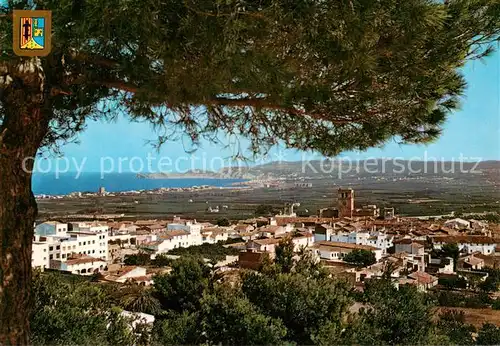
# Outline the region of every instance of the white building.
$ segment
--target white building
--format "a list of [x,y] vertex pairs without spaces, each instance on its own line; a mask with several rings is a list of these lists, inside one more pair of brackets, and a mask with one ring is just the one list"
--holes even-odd
[[194,224],[188,222],[186,225],[175,224],[175,226],[169,226],[167,231],[156,236],[154,240],[140,244],[140,246],[150,251],[155,255],[167,252],[173,249],[183,247],[188,247],[203,244],[203,238],[200,232],[202,226]]
[[444,226],[456,229],[466,229],[470,227],[470,222],[466,220],[458,218],[457,218],[446,221],[444,224]]
[[44,242],[33,242],[32,247],[32,266],[33,268],[37,268],[43,271],[44,269],[49,267],[49,247],[48,243]]
[[152,328],[154,323],[155,319],[154,315],[152,315],[144,313],[136,312],[131,312],[125,310],[121,312],[121,316],[125,318],[125,319],[129,321],[129,326],[132,330],[136,328],[137,326],[141,325],[145,325],[149,327],[150,328]]
[[[182,223],[177,222],[175,223],[171,223],[167,225],[167,230],[164,234],[170,235],[174,237],[178,237],[173,241],[177,241],[181,244],[176,247],[186,247],[194,245],[202,245],[202,237],[201,232],[203,227],[194,220],[193,222],[189,221]],[[184,236],[183,232],[187,233],[189,236],[181,239],[177,239],[180,235]]]
[[457,244],[460,251],[467,253],[479,252],[485,255],[491,255],[495,254],[496,241],[493,238],[485,236],[465,235],[459,236],[440,236],[432,237],[432,241],[434,249],[441,249],[443,245],[448,244]]
[[375,256],[375,260],[378,262],[382,257],[383,253],[381,249],[376,248],[372,246],[341,242],[322,241],[315,243],[313,247],[316,251],[316,253],[320,258],[328,260],[343,260],[345,255],[355,250],[367,250],[373,252]]
[[214,244],[220,241],[225,241],[227,240],[229,236],[229,232],[226,230],[222,228],[206,228],[201,232],[202,238],[202,242],[205,243]]
[[361,245],[369,246],[381,249],[383,254],[387,254],[387,249],[393,246],[393,236],[385,233],[377,231],[373,232],[363,231],[354,231],[350,232],[342,231],[336,231],[332,230],[329,240],[335,242],[347,243]]
[[55,221],[47,221],[36,226],[35,229],[35,233],[42,236],[49,235],[66,235],[66,234],[68,230],[68,225],[64,223],[60,223]]
[[293,242],[295,246],[293,251],[299,251],[301,248],[313,246],[314,244],[315,239],[313,234],[308,232],[298,232],[292,239]]
[[405,238],[394,241],[395,249],[395,253],[404,252],[408,254],[417,255],[423,256],[425,252],[425,246],[420,243],[410,238]]
[[107,266],[107,262],[101,259],[100,259],[85,255],[72,254],[68,260],[67,258],[65,262],[56,260],[50,262],[50,268],[69,272],[80,275],[91,275],[106,270]]
[[[57,264],[52,265],[50,261],[65,262],[74,255],[84,255],[107,262],[108,258],[108,243],[107,226],[93,224],[79,223],[72,224],[73,231],[68,230],[68,225],[55,222],[46,222],[35,227],[35,233],[33,241],[32,267],[62,267]],[[68,268],[60,270],[67,270],[75,273],[77,269]]]
[[106,280],[122,283],[124,283],[128,280],[139,278],[143,278],[147,276],[147,272],[145,268],[141,267],[130,266],[126,266],[121,268],[115,272],[105,277]]

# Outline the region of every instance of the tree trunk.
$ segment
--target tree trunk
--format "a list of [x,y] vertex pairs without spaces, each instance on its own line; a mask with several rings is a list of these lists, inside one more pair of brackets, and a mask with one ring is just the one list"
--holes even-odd
[[31,304],[31,257],[35,218],[37,214],[37,205],[31,189],[31,180],[34,157],[48,129],[50,110],[47,106],[43,83],[43,73],[34,65],[32,60],[23,62],[25,68],[14,66],[14,73],[11,70],[12,82],[4,88],[0,96],[1,106],[0,113],[3,117],[0,129],[0,293],[0,345],[24,345],[29,343],[29,320]]

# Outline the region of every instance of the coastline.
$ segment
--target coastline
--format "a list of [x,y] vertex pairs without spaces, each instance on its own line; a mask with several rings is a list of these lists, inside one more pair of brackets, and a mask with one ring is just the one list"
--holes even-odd
[[142,179],[137,177],[135,173],[114,173],[102,175],[98,173],[88,173],[84,172],[80,176],[72,173],[58,175],[52,174],[38,174],[33,176],[32,182],[34,195],[40,198],[48,196],[64,196],[85,195],[89,196],[98,195],[104,193],[107,195],[112,194],[116,195],[146,193],[161,193],[179,191],[196,191],[201,190],[233,187],[234,184],[245,183],[248,179],[226,178],[217,178],[213,177],[205,178],[198,176],[169,177],[168,179]]

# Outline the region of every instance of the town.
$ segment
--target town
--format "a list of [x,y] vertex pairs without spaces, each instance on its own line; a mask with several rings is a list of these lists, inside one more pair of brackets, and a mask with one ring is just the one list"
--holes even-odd
[[337,208],[322,208],[317,217],[298,217],[293,211],[293,204],[279,215],[242,220],[232,224],[228,222],[217,224],[187,220],[176,217],[170,220],[143,220],[119,222],[113,220],[72,222],[46,221],[36,225],[32,251],[32,267],[44,271],[59,271],[80,275],[98,275],[102,280],[122,283],[129,280],[144,285],[151,285],[158,270],[139,265],[127,265],[127,259],[137,256],[178,258],[179,249],[184,249],[187,255],[192,248],[211,245],[223,247],[227,254],[224,258],[219,258],[215,266],[221,271],[258,268],[266,257],[272,259],[277,246],[286,239],[291,239],[296,252],[309,251],[335,276],[345,278],[355,287],[362,290],[365,279],[381,276],[390,263],[393,269],[391,275],[397,285],[414,285],[424,291],[438,287],[441,282],[448,282],[452,279],[464,279],[467,287],[486,281],[488,272],[479,271],[485,266],[496,267],[500,259],[500,238],[497,238],[498,225],[482,221],[456,218],[439,220],[423,220],[415,218],[402,218],[395,215],[393,208],[385,208],[382,213],[374,204],[356,208],[353,189],[338,189]]

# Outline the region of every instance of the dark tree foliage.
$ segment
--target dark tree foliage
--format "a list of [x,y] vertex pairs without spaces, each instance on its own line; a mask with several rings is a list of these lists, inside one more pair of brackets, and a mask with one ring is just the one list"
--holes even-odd
[[454,244],[444,244],[441,249],[439,255],[443,257],[450,257],[453,259],[454,263],[454,270],[456,271],[458,259],[460,255],[460,251],[458,246],[455,242]]
[[473,335],[476,331],[476,328],[473,326],[465,323],[465,315],[463,311],[450,310],[446,310],[440,314],[439,319],[437,324],[438,328],[443,334],[447,336],[449,340],[452,344],[461,345],[473,345],[474,343]]
[[[150,121],[158,131],[158,143],[188,137],[196,148],[203,137],[218,142],[221,134],[249,137],[250,152],[261,152],[278,143],[290,148],[318,151],[331,156],[343,151],[379,146],[394,138],[403,143],[427,143],[439,135],[448,113],[456,109],[466,84],[459,71],[466,61],[488,55],[499,35],[500,7],[497,0],[318,1],[310,0],[209,1],[205,0],[168,1],[62,0],[9,0],[0,7],[0,147],[0,299],[11,303],[0,305],[0,343],[28,344],[29,331],[31,242],[37,209],[31,189],[32,160],[25,166],[24,158],[35,156],[40,147],[72,140],[84,128],[87,119],[113,120],[120,114],[127,114],[133,121]],[[47,57],[26,59],[15,56],[12,49],[12,9],[34,9],[52,10],[52,51]]]
[[287,331],[280,319],[267,316],[263,311],[249,301],[240,291],[224,286],[220,286],[215,289],[213,293],[205,295],[202,300],[202,308],[200,313],[205,337],[213,344],[248,345],[272,345],[280,343]]
[[144,287],[140,285],[134,284],[128,284],[120,293],[120,304],[125,310],[135,312],[141,312],[154,315],[158,314],[161,310],[161,305],[157,298],[155,297],[156,293],[153,289]]
[[499,290],[500,282],[500,269],[488,267],[484,267],[486,268],[481,269],[481,271],[488,273],[488,277],[484,281],[479,284],[479,288],[483,291],[488,292],[496,292]]
[[500,343],[500,328],[492,324],[488,323],[486,323],[479,329],[477,338],[476,339],[476,344],[479,345],[499,345]]
[[279,267],[282,272],[287,273],[291,271],[294,264],[294,250],[295,246],[292,237],[284,237],[280,242],[275,248],[275,256],[274,260],[276,265]]
[[216,261],[226,260],[226,256],[234,256],[239,254],[239,250],[231,247],[225,247],[220,243],[213,244],[205,243],[204,244],[195,246],[185,247],[186,248],[181,247],[173,249],[168,252],[169,255],[190,256],[194,256]]
[[125,255],[124,260],[124,264],[133,266],[148,265],[151,263],[151,257],[149,254],[143,253],[138,253],[140,254]]
[[169,257],[165,254],[158,254],[154,259],[152,262],[153,265],[157,267],[166,267],[170,266],[173,262],[174,260]]
[[295,342],[299,344],[312,344],[315,337],[323,331],[323,326],[327,323],[333,327],[339,332],[342,321],[342,317],[350,303],[350,299],[347,294],[348,288],[342,283],[326,278],[318,278],[308,277],[299,273],[291,274],[279,273],[275,275],[262,275],[254,273],[249,273],[243,277],[242,291],[250,301],[269,316],[281,319],[287,329],[285,340],[291,342]]
[[142,345],[149,337],[149,331],[143,330],[141,326],[132,329],[129,321],[120,315],[120,309],[112,305],[113,300],[110,296],[108,291],[102,287],[84,280],[74,280],[58,274],[36,274],[33,281],[33,294],[36,313],[32,314],[31,321],[32,332],[31,337],[33,344],[38,345],[102,345],[133,344]]
[[203,339],[202,330],[200,327],[200,317],[198,312],[190,312],[186,311],[182,312],[166,311],[155,321],[153,332],[153,343],[157,345],[190,345],[201,344]]
[[255,210],[255,215],[260,216],[271,216],[277,213],[278,211],[276,208],[271,205],[259,205]]
[[[259,272],[245,272],[228,280],[214,272],[200,260],[184,258],[174,261],[172,274],[157,276],[153,287],[90,282],[80,277],[56,273],[37,275],[33,283],[35,303],[38,311],[31,319],[33,330],[32,339],[35,345],[41,344],[144,345],[178,345],[182,344],[225,345],[275,344],[362,345],[451,344],[472,345],[475,328],[465,323],[464,313],[446,309],[437,314],[435,307],[425,294],[408,285],[397,289],[387,278],[367,281],[363,295],[356,304],[362,302],[361,309],[356,308],[348,285],[330,277],[308,253],[301,251],[291,272],[283,273],[278,266]],[[152,330],[142,324],[130,329],[130,321],[121,317],[119,306],[131,311],[155,314],[155,322]],[[479,332],[477,344],[498,344],[499,329],[491,325],[484,325]]]
[[447,288],[448,289],[464,289],[467,287],[467,283],[465,279],[465,278],[457,276],[445,277],[439,277],[438,282],[441,285]]
[[372,251],[368,250],[360,249],[356,249],[345,255],[343,259],[344,261],[355,265],[361,267],[365,267],[373,264],[377,262],[376,261],[375,255]]
[[433,343],[436,330],[432,320],[433,315],[432,306],[425,294],[418,291],[416,287],[407,285],[402,286],[397,289],[389,279],[375,279],[367,282],[365,289],[365,298],[368,306],[361,308],[358,316],[353,323],[348,326],[346,333],[346,338],[350,343],[366,345],[378,344],[395,345],[412,345]]
[[221,218],[216,221],[217,226],[226,227],[226,226],[230,226],[230,221],[226,218]]
[[181,257],[180,259],[173,262],[171,266],[173,270],[168,274],[156,275],[154,279],[154,285],[160,302],[163,309],[168,310],[173,310],[179,312],[186,311],[195,311],[200,308],[200,300],[203,294],[210,284],[212,274],[210,269],[201,259],[189,257]]

